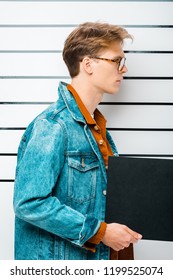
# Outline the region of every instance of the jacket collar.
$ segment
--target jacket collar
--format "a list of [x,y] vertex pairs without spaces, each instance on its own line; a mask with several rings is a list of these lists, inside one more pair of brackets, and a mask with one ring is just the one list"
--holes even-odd
[[63,99],[64,102],[73,119],[75,119],[77,121],[82,122],[86,124],[86,121],[79,109],[79,108],[73,96],[69,90],[67,88],[67,83],[63,82],[60,82],[58,90],[59,98],[59,99]]
[[[60,82],[58,90],[59,96],[59,98],[62,98],[70,113],[73,118],[77,121],[82,122],[86,124],[86,123],[90,125],[95,125],[96,123],[94,119],[92,118],[86,108],[85,111],[85,118],[83,115],[79,108],[79,107],[72,93],[68,90],[67,85],[70,89],[71,86],[64,82]],[[99,113],[98,109],[96,109],[98,112]]]

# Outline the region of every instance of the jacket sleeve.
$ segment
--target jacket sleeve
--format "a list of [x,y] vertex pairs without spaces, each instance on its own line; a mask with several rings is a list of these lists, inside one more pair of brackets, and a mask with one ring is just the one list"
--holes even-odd
[[81,246],[98,231],[101,221],[87,215],[85,216],[79,212],[64,204],[61,204],[58,198],[52,195],[53,189],[59,176],[64,163],[65,140],[64,136],[65,134],[63,126],[56,122],[41,119],[35,122],[29,141],[23,145],[25,146],[19,151],[22,155],[18,161],[14,192],[14,209],[16,216],[25,221],[63,238],[68,240],[76,245]]

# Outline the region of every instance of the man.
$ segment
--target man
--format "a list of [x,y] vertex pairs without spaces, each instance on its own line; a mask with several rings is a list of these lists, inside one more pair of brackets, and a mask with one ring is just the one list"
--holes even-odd
[[[115,223],[109,224],[104,223],[105,215],[106,192],[107,180],[106,172],[108,165],[108,156],[113,155],[117,156],[117,150],[110,135],[106,130],[106,120],[96,108],[103,98],[104,93],[115,94],[119,89],[123,76],[127,71],[123,49],[123,42],[125,38],[131,38],[127,31],[121,27],[104,23],[85,23],[80,25],[70,34],[65,42],[63,53],[63,57],[72,79],[70,84],[60,83],[58,91],[59,99],[35,119],[26,130],[19,145],[14,196],[14,207],[16,216],[15,231],[15,259],[22,259],[94,259],[118,259],[118,251],[128,247],[140,239],[141,235],[128,228],[127,226]],[[132,253],[129,257],[125,253],[122,258],[132,258]]]

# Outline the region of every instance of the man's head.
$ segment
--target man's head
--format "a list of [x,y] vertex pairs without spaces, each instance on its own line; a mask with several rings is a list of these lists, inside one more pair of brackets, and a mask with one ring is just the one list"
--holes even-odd
[[92,57],[97,57],[100,51],[106,50],[111,45],[115,43],[123,44],[124,39],[129,38],[133,39],[130,34],[123,28],[119,26],[106,23],[92,22],[87,22],[78,26],[67,38],[64,45],[63,54],[63,58],[68,68],[71,77],[73,78],[79,74],[79,66],[81,62],[85,56]]

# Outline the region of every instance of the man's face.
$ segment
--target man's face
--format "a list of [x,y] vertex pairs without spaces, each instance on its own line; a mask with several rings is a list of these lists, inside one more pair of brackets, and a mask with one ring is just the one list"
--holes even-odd
[[128,70],[126,66],[122,67],[122,69],[119,69],[119,65],[117,60],[117,62],[113,62],[108,60],[102,60],[98,58],[104,58],[113,60],[120,59],[125,56],[122,47],[123,46],[119,43],[112,43],[109,48],[104,50],[97,55],[98,59],[92,59],[94,60],[93,67],[93,73],[91,77],[91,80],[92,84],[98,92],[103,93],[107,93],[112,94],[118,92],[121,83],[123,78],[123,74],[127,72]]

